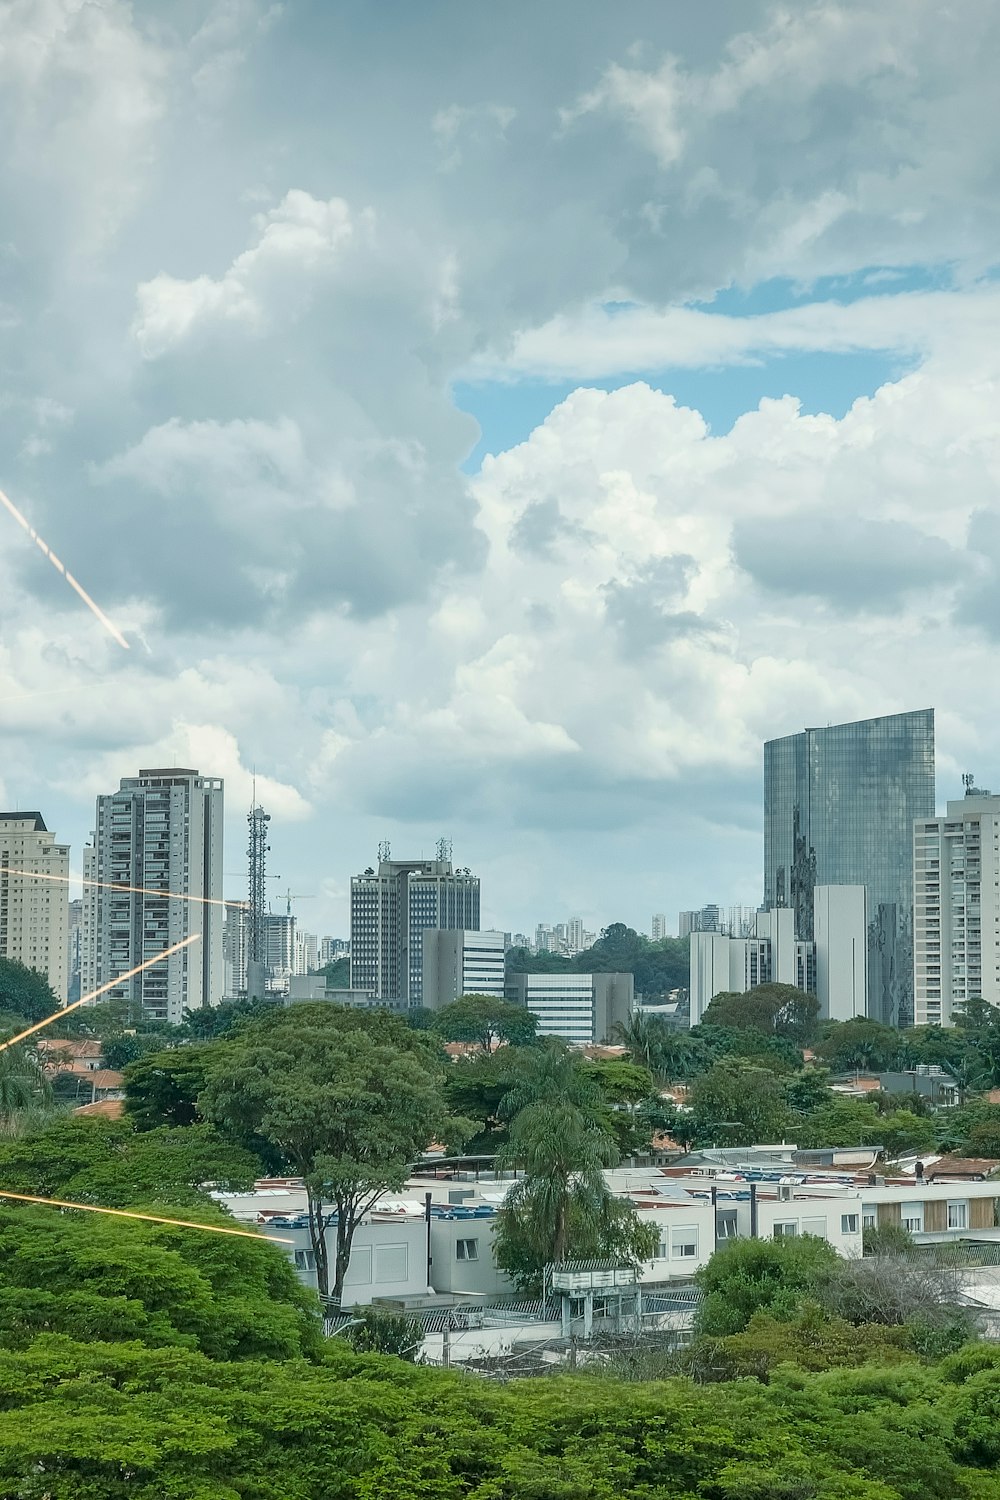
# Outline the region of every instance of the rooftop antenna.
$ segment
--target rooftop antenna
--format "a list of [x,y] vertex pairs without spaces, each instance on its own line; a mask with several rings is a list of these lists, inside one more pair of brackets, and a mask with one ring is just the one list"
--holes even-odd
[[254,774],[252,789],[252,802],[248,817],[248,871],[249,897],[247,917],[247,993],[249,998],[258,998],[256,991],[261,987],[265,954],[265,935],[266,856],[269,851],[267,825],[271,818],[256,802],[256,782]]
[[444,836],[438,839],[436,847],[436,857],[438,861],[445,862],[450,862],[452,857],[452,841]]
[[971,773],[965,773],[962,777],[962,783],[965,789],[965,794],[967,797],[972,795],[975,789],[974,775]]
[[378,846],[378,858],[380,863],[390,861],[391,857],[390,840],[382,840]]

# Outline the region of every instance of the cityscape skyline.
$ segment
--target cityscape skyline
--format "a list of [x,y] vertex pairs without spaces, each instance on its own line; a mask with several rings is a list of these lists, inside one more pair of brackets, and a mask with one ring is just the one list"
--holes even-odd
[[[455,0],[379,23],[332,6],[222,5],[218,25],[201,25],[199,0],[158,26],[147,4],[84,5],[18,6],[2,102],[17,149],[0,171],[11,253],[0,266],[9,390],[0,407],[1,489],[47,551],[0,505],[0,807],[42,810],[63,841],[81,849],[95,796],[138,765],[207,765],[227,783],[231,851],[254,783],[283,835],[274,868],[317,894],[316,927],[345,933],[350,876],[384,837],[427,857],[445,833],[483,876],[487,923],[526,930],[566,912],[595,930],[612,915],[644,930],[650,913],[757,900],[761,740],[937,700],[942,791],[970,768],[988,782],[1000,692],[989,666],[1000,627],[995,484],[1000,354],[991,141],[967,129],[971,110],[988,119],[995,85],[977,11],[967,45],[947,45],[934,7],[672,7],[643,0],[572,26],[558,7],[523,7],[506,34]],[[125,651],[67,582],[67,571],[129,644]]]

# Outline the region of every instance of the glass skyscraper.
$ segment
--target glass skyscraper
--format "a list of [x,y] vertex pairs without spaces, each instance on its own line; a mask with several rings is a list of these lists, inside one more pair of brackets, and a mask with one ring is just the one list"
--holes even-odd
[[864,885],[868,892],[868,1015],[891,1025],[908,1025],[913,1018],[913,821],[933,817],[935,807],[933,708],[816,729],[764,743],[764,908],[793,907],[797,938],[813,938],[813,892],[815,885]]

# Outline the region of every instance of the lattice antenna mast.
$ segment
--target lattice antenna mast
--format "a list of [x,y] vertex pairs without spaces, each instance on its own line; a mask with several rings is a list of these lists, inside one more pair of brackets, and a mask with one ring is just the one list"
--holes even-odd
[[248,848],[249,878],[248,938],[247,951],[248,964],[263,964],[265,957],[265,939],[264,932],[266,877],[266,858],[269,848],[267,841],[270,816],[256,803],[255,782],[253,801],[248,817],[249,844]]
[[452,844],[451,840],[445,837],[440,837],[437,842],[437,853],[436,857],[439,862],[450,862],[452,857]]

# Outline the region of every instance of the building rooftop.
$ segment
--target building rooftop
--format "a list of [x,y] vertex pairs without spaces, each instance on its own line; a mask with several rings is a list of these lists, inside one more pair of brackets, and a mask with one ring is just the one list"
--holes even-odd
[[0,812],[0,822],[28,822],[32,824],[34,831],[43,832],[48,831],[41,813],[37,811],[27,811],[23,812]]

